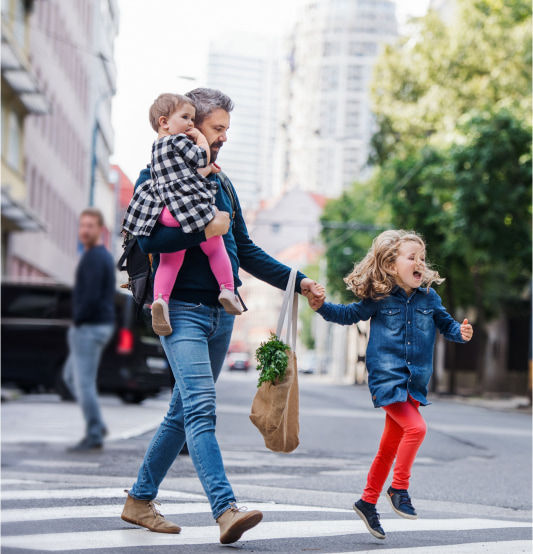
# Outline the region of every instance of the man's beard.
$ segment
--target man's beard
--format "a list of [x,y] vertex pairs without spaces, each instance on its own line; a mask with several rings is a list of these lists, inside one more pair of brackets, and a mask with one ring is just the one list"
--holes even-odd
[[221,142],[215,142],[210,145],[210,163],[212,163],[216,161],[219,151],[220,150],[214,150],[214,148],[220,149],[223,145],[223,143]]

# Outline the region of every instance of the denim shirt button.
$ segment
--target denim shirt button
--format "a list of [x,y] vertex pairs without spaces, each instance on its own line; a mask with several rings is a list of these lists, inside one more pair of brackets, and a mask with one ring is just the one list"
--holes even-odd
[[408,321],[408,325],[409,324],[412,322]]

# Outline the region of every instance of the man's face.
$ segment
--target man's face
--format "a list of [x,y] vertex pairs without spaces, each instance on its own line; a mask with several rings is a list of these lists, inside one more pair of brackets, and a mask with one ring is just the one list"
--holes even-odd
[[79,239],[85,249],[91,248],[99,243],[101,235],[102,228],[99,224],[99,219],[92,215],[84,215],[80,217],[78,232]]
[[222,108],[218,108],[205,118],[201,125],[197,126],[201,133],[205,136],[210,147],[210,162],[214,162],[217,158],[220,149],[227,140],[227,132],[229,128],[230,120],[230,114]]

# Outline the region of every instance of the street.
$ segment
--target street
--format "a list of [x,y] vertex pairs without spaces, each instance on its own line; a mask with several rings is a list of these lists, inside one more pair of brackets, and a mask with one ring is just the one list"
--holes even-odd
[[371,536],[350,506],[360,495],[383,428],[384,412],[373,408],[366,386],[333,385],[315,376],[300,375],[300,447],[290,455],[275,454],[265,449],[261,436],[248,419],[256,384],[257,373],[223,372],[219,381],[217,434],[230,480],[240,505],[264,511],[264,521],[231,547],[219,545],[217,528],[188,455],[180,456],[164,480],[159,496],[161,514],[183,527],[180,535],[157,534],[125,523],[120,518],[125,492],[133,483],[146,448],[167,407],[169,391],[138,406],[125,405],[110,395],[101,398],[104,414],[110,433],[103,451],[84,455],[65,453],[65,448],[81,438],[83,430],[82,416],[76,403],[60,402],[55,395],[26,395],[2,403],[2,553],[19,554],[24,552],[145,553],[179,552],[205,554],[228,548],[243,552],[286,554],[300,552],[345,553],[368,552],[439,554],[493,553],[500,554],[531,552],[532,452],[530,411],[503,411],[432,397],[433,404],[421,410],[428,424],[428,433],[413,468],[410,493],[420,518],[414,522],[396,516],[383,496],[377,506],[387,537],[383,542]]

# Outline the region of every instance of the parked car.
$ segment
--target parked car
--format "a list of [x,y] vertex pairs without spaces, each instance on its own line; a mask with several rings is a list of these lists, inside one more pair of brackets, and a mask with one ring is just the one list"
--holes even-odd
[[245,352],[232,352],[228,354],[227,360],[228,370],[239,370],[248,371],[250,364],[250,355]]
[[[56,390],[65,400],[71,396],[62,379],[62,369],[68,354],[67,331],[71,323],[71,287],[60,285],[13,283],[2,283],[1,325],[2,343],[1,361],[2,365],[1,381],[3,385],[12,384],[26,392]],[[138,403],[170,386],[169,365],[158,337],[154,334],[150,326],[136,318],[136,306],[130,293],[117,291],[115,295],[116,323],[115,333],[103,353],[98,375],[98,387],[100,391],[114,393],[128,403]],[[150,319],[149,310],[145,308],[144,317]]]
[[319,365],[319,361],[318,357],[314,351],[306,351],[303,355],[298,361],[298,368],[299,372],[306,374],[314,374],[318,372]]

